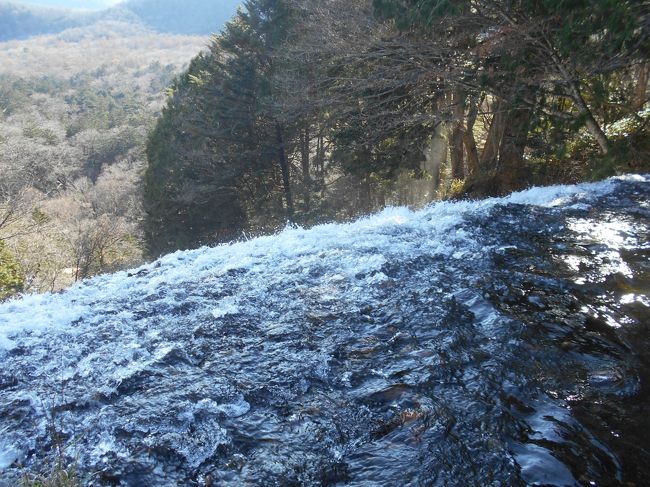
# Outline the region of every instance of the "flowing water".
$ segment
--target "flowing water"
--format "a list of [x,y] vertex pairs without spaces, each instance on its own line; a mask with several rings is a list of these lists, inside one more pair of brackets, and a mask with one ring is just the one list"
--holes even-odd
[[329,224],[306,230],[291,227],[280,234],[239,243],[172,254],[142,268],[89,280],[62,294],[30,296],[0,306],[0,486],[16,486],[26,471],[47,471],[60,459],[75,466],[85,485],[104,486],[254,486],[507,486],[530,485],[641,486],[650,483],[650,203],[650,176],[633,176],[592,184],[527,190],[504,199],[436,204],[417,212],[398,207],[350,224]]

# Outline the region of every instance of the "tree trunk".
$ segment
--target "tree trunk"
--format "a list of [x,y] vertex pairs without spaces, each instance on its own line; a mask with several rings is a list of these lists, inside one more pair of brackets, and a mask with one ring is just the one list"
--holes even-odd
[[303,194],[304,207],[307,213],[310,209],[311,180],[310,169],[310,133],[309,126],[307,126],[301,136],[301,166],[302,172]]
[[610,149],[610,145],[606,135],[596,120],[588,106],[582,95],[577,81],[570,81],[569,84],[570,92],[580,114],[585,120],[585,124],[587,129],[597,142],[603,154],[608,154]]
[[452,179],[464,179],[465,175],[464,166],[464,149],[463,145],[464,125],[464,93],[459,89],[452,92],[451,101],[453,105],[452,120],[450,123],[449,134],[450,157],[451,167],[451,175]]
[[555,65],[560,75],[568,86],[569,93],[579,111],[580,115],[584,118],[586,128],[595,139],[600,147],[602,154],[609,154],[610,145],[606,135],[596,120],[580,91],[579,79],[577,75],[569,70],[554,52],[553,48],[549,45],[549,57]]
[[483,148],[479,162],[479,167],[482,169],[486,168],[488,169],[496,167],[498,161],[499,151],[505,130],[506,118],[505,110],[506,108],[506,102],[500,98],[495,98],[492,103],[492,108],[493,116],[487,136],[485,144]]
[[369,179],[366,177],[359,182],[358,189],[358,198],[359,206],[364,214],[368,214],[373,210],[372,199],[372,188]]
[[637,67],[637,82],[632,99],[631,108],[631,112],[639,112],[648,101],[648,96],[647,89],[650,76],[650,63],[643,63]]
[[507,192],[525,187],[527,181],[524,180],[523,164],[524,154],[528,139],[529,126],[533,110],[529,107],[518,107],[511,111],[507,119],[506,125],[499,151],[499,160],[497,168],[497,178],[498,192],[501,193]]
[[473,130],[478,113],[477,101],[473,97],[467,117],[467,125],[463,135],[463,140],[467,156],[468,174],[474,174],[478,171],[479,163],[478,152]]
[[451,171],[451,175],[452,179],[464,179],[464,173],[463,158],[464,154],[463,143],[463,129],[455,123],[450,129],[449,136]]
[[294,212],[293,198],[290,183],[290,172],[289,163],[286,154],[282,128],[280,124],[276,122],[276,131],[278,155],[282,176],[283,186],[287,213],[287,217],[290,222],[293,218]]
[[318,181],[319,189],[321,193],[321,197],[325,197],[325,190],[326,186],[325,181],[325,141],[321,131],[317,139],[316,157],[315,166],[318,170]]

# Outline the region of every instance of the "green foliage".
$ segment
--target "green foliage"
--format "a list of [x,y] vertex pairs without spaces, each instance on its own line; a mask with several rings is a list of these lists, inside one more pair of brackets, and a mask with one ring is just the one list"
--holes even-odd
[[364,123],[352,116],[349,123],[342,123],[340,128],[333,134],[334,140],[334,158],[341,166],[344,171],[362,178],[372,176],[384,181],[394,180],[401,171],[413,171],[417,173],[424,158],[423,150],[433,130],[429,124],[423,123],[408,127],[383,133],[371,124]]
[[550,19],[555,37],[555,45],[564,57],[580,57],[582,61],[588,61],[596,54],[601,53],[613,56],[636,45],[646,35],[640,29],[638,10],[641,4],[634,0],[582,0],[569,2],[561,0],[526,0],[522,6],[534,16],[545,19]]
[[0,239],[0,301],[12,296],[22,291],[24,286],[24,277],[19,264],[7,248],[4,242]]
[[38,139],[42,139],[45,144],[50,145],[56,145],[58,142],[58,138],[56,134],[52,131],[32,124],[23,128],[23,135],[28,138]]
[[21,109],[29,105],[29,86],[25,81],[4,75],[0,75],[0,117],[5,116],[9,116]]
[[[149,123],[151,116],[143,103],[143,95],[132,89],[102,83],[98,86],[97,78],[90,73],[67,80],[60,80],[50,77],[45,77],[26,79],[8,75],[0,75],[0,112],[6,116],[25,110],[33,103],[32,98],[35,93],[46,94],[53,97],[62,98],[67,105],[68,119],[67,136],[71,137],[86,129],[106,130],[126,125],[137,126]],[[23,130],[25,137],[45,139],[46,143],[56,145],[56,138],[51,132],[33,123]],[[159,67],[164,76],[169,76],[167,67]]]
[[72,136],[84,130],[90,129],[105,130],[126,125],[138,126],[146,121],[147,116],[143,111],[142,101],[134,91],[126,90],[111,86],[103,86],[98,89],[92,77],[86,76],[71,80],[72,94],[65,96],[65,101],[72,111],[74,117],[67,129],[67,136]]
[[32,220],[38,225],[43,225],[51,220],[51,218],[39,208],[34,208],[32,211],[31,216]]
[[273,49],[285,39],[288,13],[282,2],[271,0],[247,1],[247,10],[239,12],[235,19],[227,25],[222,35],[215,37],[209,54],[200,56],[193,60],[188,71],[171,89],[172,96],[149,140],[147,152],[149,164],[145,176],[145,201],[148,215],[147,232],[151,250],[155,253],[170,249],[193,246],[237,236],[243,231],[252,229],[251,215],[258,219],[255,228],[273,228],[282,223],[285,213],[282,201],[282,191],[278,186],[281,169],[279,131],[286,128],[275,106],[271,79],[276,71],[276,62],[272,56]]
[[609,153],[605,155],[596,154],[588,160],[589,178],[596,180],[619,174],[633,172],[647,173],[650,169],[650,133],[650,129],[644,128],[643,130],[633,131],[626,136],[613,139],[611,149]]
[[61,439],[56,433],[52,433],[55,446],[56,455],[47,473],[37,474],[29,472],[25,472],[22,479],[21,487],[81,487],[82,483],[79,478],[76,466],[66,460],[65,455],[64,446]]

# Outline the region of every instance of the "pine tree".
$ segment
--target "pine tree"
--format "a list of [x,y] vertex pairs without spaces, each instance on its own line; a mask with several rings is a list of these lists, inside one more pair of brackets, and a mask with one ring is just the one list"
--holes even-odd
[[149,242],[154,253],[182,246],[192,246],[235,237],[245,230],[259,231],[275,228],[292,218],[294,210],[291,172],[287,154],[293,134],[277,105],[272,81],[276,68],[275,51],[285,39],[289,13],[280,0],[251,0],[227,26],[223,33],[213,39],[210,52],[195,59],[188,71],[176,84],[167,106],[150,139],[148,147],[149,165],[145,181],[145,196],[148,214]]

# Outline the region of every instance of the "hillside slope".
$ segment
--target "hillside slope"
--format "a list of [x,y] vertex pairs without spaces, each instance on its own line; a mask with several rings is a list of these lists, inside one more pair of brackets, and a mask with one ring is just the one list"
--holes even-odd
[[[76,265],[80,251],[103,267],[114,270],[142,263],[144,246],[139,228],[141,219],[140,186],[142,169],[145,164],[144,147],[147,133],[164,102],[166,87],[206,45],[206,36],[177,35],[152,31],[140,23],[101,20],[90,25],[69,28],[62,32],[0,43],[0,238],[10,256],[9,262],[0,255],[0,300],[4,298],[2,275],[11,275],[13,259],[19,262],[24,292],[53,291],[66,287],[87,271]],[[92,257],[100,247],[80,243],[108,237],[120,248],[107,254],[103,247],[99,261]],[[91,274],[104,271],[94,265],[84,267]],[[7,214],[21,216],[6,221]],[[16,289],[10,278],[9,291]]]
[[79,12],[50,8],[29,6],[3,2],[0,6],[0,42],[17,39],[23,39],[39,35],[59,33],[67,29],[92,24],[98,20],[97,14],[88,12]]
[[145,25],[156,31],[190,35],[207,35],[219,30],[234,14],[237,8],[241,4],[241,0],[135,0],[131,0],[125,3],[124,9],[134,13]]

